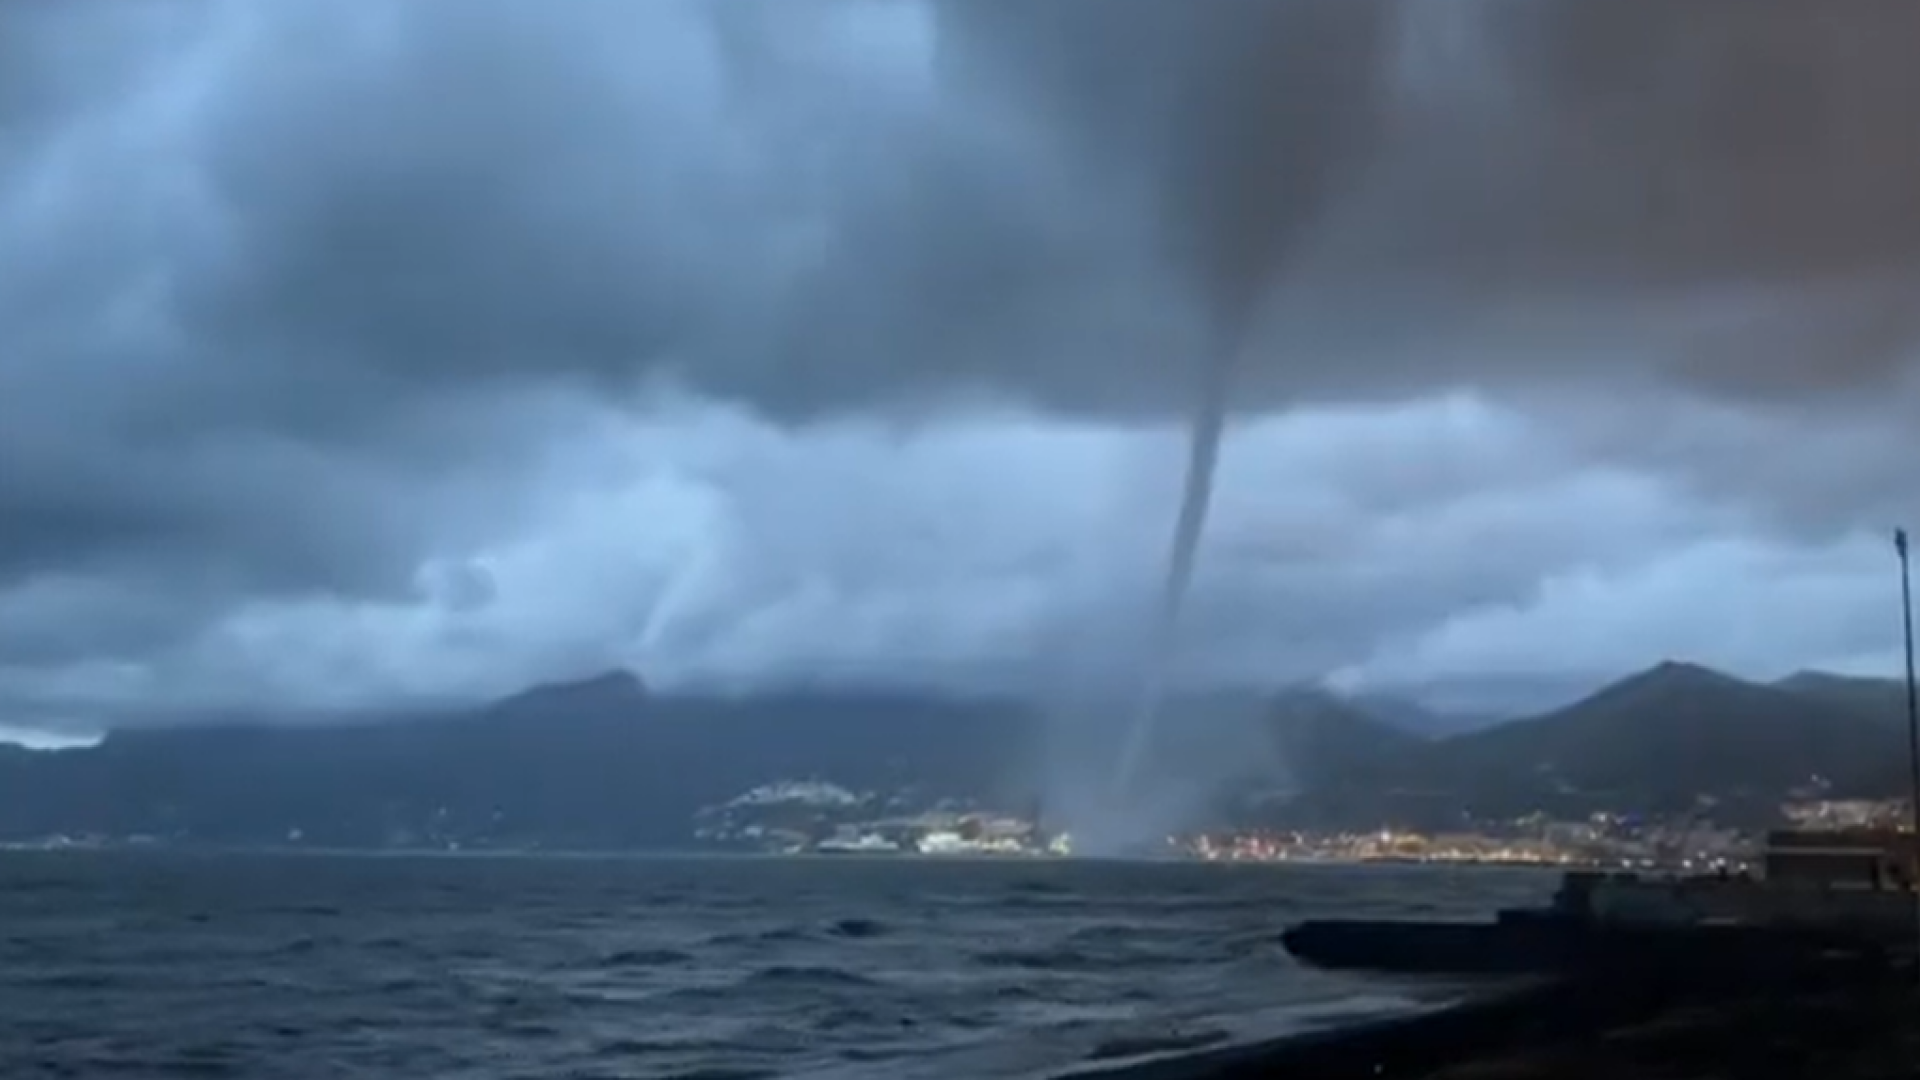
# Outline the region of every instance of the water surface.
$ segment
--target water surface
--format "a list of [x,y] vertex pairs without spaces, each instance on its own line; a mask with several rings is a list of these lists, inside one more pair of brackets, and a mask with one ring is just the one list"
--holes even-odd
[[1517,871],[1053,861],[954,861],[897,859],[539,858],[0,853],[0,1053],[9,1077],[447,1078],[451,1080],[623,1077],[1028,1077],[1164,1049],[1202,1046],[1433,1003],[1458,989],[1330,975],[1295,966],[1275,941],[1289,921],[1321,915],[1472,915],[1545,897],[1551,878]]

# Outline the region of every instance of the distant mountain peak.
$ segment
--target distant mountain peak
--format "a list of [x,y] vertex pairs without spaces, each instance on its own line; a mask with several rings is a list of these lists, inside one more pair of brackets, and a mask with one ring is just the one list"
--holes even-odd
[[1899,680],[1883,676],[1843,674],[1815,669],[1802,669],[1779,680],[1773,685],[1787,689],[1812,689],[1885,686],[1899,685]]
[[1828,710],[1856,715],[1877,723],[1904,722],[1906,711],[1906,691],[1904,681],[1894,678],[1843,674],[1813,670],[1803,670],[1773,684],[1776,690],[1794,695]]
[[584,691],[635,696],[644,696],[646,692],[645,682],[635,673],[625,669],[613,669],[606,672],[566,685]]
[[1697,663],[1669,659],[1603,687],[1587,697],[1548,715],[1579,714],[1594,709],[1635,711],[1659,707],[1676,700],[1749,698],[1753,692],[1768,689]]
[[1631,676],[1615,685],[1642,690],[1669,690],[1699,688],[1724,688],[1746,684],[1734,676],[1694,662],[1671,659],[1666,659],[1637,675]]
[[1670,678],[1694,678],[1705,677],[1721,680],[1729,678],[1724,673],[1696,662],[1669,658],[1661,661],[1648,670],[1647,674]]
[[493,705],[493,711],[522,711],[530,709],[637,706],[647,698],[648,690],[643,680],[635,673],[622,669],[616,669],[577,680],[540,684],[501,699]]

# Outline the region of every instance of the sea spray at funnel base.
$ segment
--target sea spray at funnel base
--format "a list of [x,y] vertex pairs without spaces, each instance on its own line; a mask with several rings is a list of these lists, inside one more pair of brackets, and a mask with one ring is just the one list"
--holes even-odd
[[1226,419],[1228,394],[1237,358],[1237,342],[1217,352],[1205,369],[1205,377],[1190,430],[1188,458],[1163,591],[1143,665],[1143,682],[1135,713],[1125,738],[1115,781],[1115,795],[1122,803],[1128,799],[1136,783],[1140,760],[1150,742],[1164,695],[1177,643],[1178,626],[1193,575],[1197,551],[1209,510]]

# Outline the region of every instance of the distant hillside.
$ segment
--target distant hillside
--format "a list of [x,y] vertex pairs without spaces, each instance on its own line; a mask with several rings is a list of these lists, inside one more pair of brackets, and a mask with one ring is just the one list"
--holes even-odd
[[1884,724],[1903,725],[1907,717],[1906,687],[1903,680],[1841,675],[1815,671],[1803,671],[1774,683],[1777,688],[1801,695],[1824,707],[1854,712],[1862,718]]
[[1681,809],[1694,805],[1699,795],[1771,806],[1792,790],[1823,784],[1843,793],[1882,788],[1882,764],[1894,749],[1885,730],[1851,709],[1834,707],[1792,690],[1746,682],[1702,667],[1670,662],[1616,683],[1562,710],[1435,743],[1399,774],[1432,789],[1453,791],[1488,811],[1512,811],[1540,804],[1542,795],[1579,796],[1620,808]]
[[214,842],[272,842],[297,829],[308,843],[356,846],[382,843],[396,834],[490,835],[505,842],[590,847],[683,845],[694,810],[771,780],[822,775],[854,788],[920,788],[929,798],[1031,791],[1038,725],[1031,711],[1001,700],[847,692],[813,692],[734,698],[695,698],[649,694],[635,677],[618,673],[581,682],[540,687],[479,709],[344,727],[179,729],[115,733],[94,750],[0,755],[0,837],[61,832],[185,834]]
[[1426,732],[1437,735],[1455,734],[1517,718],[1542,715],[1584,698],[1617,678],[1618,674],[1572,673],[1529,674],[1509,673],[1465,673],[1383,682],[1354,691],[1348,700],[1390,722],[1400,718],[1415,724],[1437,717],[1445,729]]
[[1446,737],[1481,730],[1499,724],[1503,718],[1497,714],[1463,709],[1439,709],[1410,696],[1391,694],[1359,693],[1341,698],[1347,705],[1370,719],[1409,734],[1429,739]]
[[1418,751],[1425,738],[1384,720],[1353,703],[1325,692],[1302,690],[1279,695],[1269,705],[1268,726],[1277,751],[1293,773],[1294,786],[1301,788],[1349,787],[1378,783],[1393,764]]
[[[378,845],[398,836],[418,841],[437,836],[563,847],[672,847],[687,844],[695,812],[775,780],[815,778],[928,803],[944,798],[984,800],[1009,808],[1032,806],[1063,765],[1081,767],[1079,780],[1103,784],[1113,773],[1128,711],[1094,712],[1079,745],[1062,746],[1060,720],[1017,701],[926,693],[813,690],[713,697],[653,693],[631,673],[615,672],[584,680],[540,686],[477,708],[332,726],[217,726],[118,732],[96,748],[56,753],[0,752],[0,838],[67,833],[180,835],[225,844],[279,842],[296,833],[308,844]],[[1358,784],[1411,739],[1322,694],[1222,694],[1176,699],[1164,708],[1145,754],[1145,772],[1159,782],[1223,794],[1295,783]]]
[[1276,825],[1292,828],[1337,827],[1357,821],[1373,825],[1382,820],[1382,791],[1388,788],[1395,771],[1415,758],[1427,740],[1372,715],[1349,700],[1318,690],[1297,690],[1277,696],[1269,705],[1265,721],[1269,736],[1284,767],[1258,787],[1244,791],[1229,813],[1246,826]]
[[[72,833],[181,835],[228,843],[279,842],[297,830],[307,844],[379,845],[393,838],[469,837],[554,847],[656,847],[685,845],[695,811],[775,780],[816,778],[923,802],[949,797],[1026,807],[1076,769],[1072,784],[1107,783],[1133,714],[1122,703],[1075,718],[1009,700],[921,693],[811,690],[726,697],[656,694],[630,673],[537,687],[482,707],[344,726],[287,728],[226,726],[115,733],[96,748],[51,752],[0,749],[0,838]],[[1769,687],[1694,666],[1668,663],[1616,683],[1570,706],[1529,719],[1435,739],[1411,733],[1352,702],[1318,690],[1183,697],[1164,708],[1142,758],[1153,780],[1212,796],[1220,808],[1262,806],[1311,824],[1377,824],[1388,819],[1447,827],[1468,816],[1690,809],[1707,797],[1719,813],[1765,818],[1789,791],[1823,783],[1836,793],[1891,793],[1904,785],[1905,750],[1898,726],[1885,721],[1881,684],[1805,676]]]

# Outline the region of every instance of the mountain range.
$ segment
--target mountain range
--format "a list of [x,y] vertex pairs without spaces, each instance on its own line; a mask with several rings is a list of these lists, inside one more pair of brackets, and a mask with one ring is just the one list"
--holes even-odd
[[[1120,740],[1117,722],[1101,718],[1092,738],[1063,746],[1051,713],[1012,699],[898,692],[812,690],[719,697],[654,692],[632,673],[542,686],[475,708],[325,727],[216,726],[115,732],[94,748],[53,751],[0,749],[0,840],[60,834],[149,835],[221,843],[283,842],[359,846],[458,836],[517,846],[611,848],[683,846],[695,811],[773,780],[815,777],[928,805],[944,797],[1022,808],[1048,796],[1067,752],[1082,776],[1108,774]],[[1141,755],[1155,776],[1261,798],[1265,811],[1317,822],[1432,824],[1545,810],[1701,811],[1762,821],[1793,791],[1870,795],[1901,793],[1905,784],[1904,692],[1900,684],[1811,673],[1764,685],[1685,663],[1664,663],[1544,715],[1458,730],[1422,723],[1414,709],[1307,689],[1175,701]]]
[[1886,710],[1885,687],[1869,680],[1804,677],[1770,685],[1749,682],[1697,665],[1668,662],[1615,683],[1556,711],[1430,742],[1390,763],[1380,778],[1385,789],[1421,793],[1475,817],[1503,817],[1538,809],[1583,812],[1606,809],[1677,813],[1712,805],[1718,816],[1759,821],[1771,815],[1785,797],[1796,792],[1873,795],[1897,793],[1904,785],[1905,742],[1897,721],[1904,713]]

